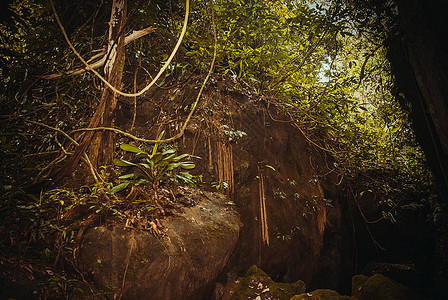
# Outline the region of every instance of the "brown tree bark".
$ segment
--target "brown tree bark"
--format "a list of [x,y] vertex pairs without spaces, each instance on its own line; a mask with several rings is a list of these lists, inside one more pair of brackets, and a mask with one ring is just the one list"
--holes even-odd
[[[109,32],[108,55],[104,67],[105,78],[113,87],[121,88],[123,71],[125,59],[125,31],[123,27],[125,26],[127,6],[126,0],[114,0],[112,5],[111,16],[109,24]],[[114,140],[112,132],[95,132],[86,132],[74,153],[64,164],[55,176],[55,181],[59,181],[74,171],[84,153],[87,152],[94,168],[98,169],[101,166],[111,164],[113,158]],[[89,123],[89,128],[101,126],[108,127],[112,127],[113,123],[113,117],[117,102],[117,95],[106,86],[103,91],[99,104]]]

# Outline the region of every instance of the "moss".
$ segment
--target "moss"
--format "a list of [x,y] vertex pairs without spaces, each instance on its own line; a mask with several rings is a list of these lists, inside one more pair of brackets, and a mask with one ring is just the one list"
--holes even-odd
[[281,299],[285,299],[282,297],[285,296],[287,300],[288,299],[294,295],[295,295],[304,291],[305,289],[305,283],[300,280],[294,283],[276,283],[271,286],[271,292],[273,296],[277,296]]
[[359,298],[361,300],[375,300],[379,299],[388,300],[398,300],[402,299],[411,300],[415,300],[419,298],[412,293],[409,289],[404,286],[385,276],[380,274],[376,274],[366,280],[359,289],[360,293]]
[[352,289],[351,293],[353,297],[359,298],[361,294],[362,286],[369,278],[368,276],[362,275],[357,275],[352,278]]
[[246,271],[245,276],[245,277],[249,277],[252,276],[258,278],[256,279],[263,278],[269,278],[269,276],[262,270],[255,265],[253,265]]
[[305,293],[292,297],[291,300],[304,300],[308,299],[319,300],[355,300],[356,298],[348,296],[345,296],[341,295],[335,291],[326,289],[320,289],[312,292],[306,293]]
[[291,297],[304,291],[305,285],[303,281],[298,281],[294,283],[276,283],[263,271],[253,264],[246,272],[245,277],[241,277],[236,281],[227,285],[222,299],[225,300],[254,299],[258,296],[263,294],[267,298],[271,297],[271,298],[283,300],[289,300]]

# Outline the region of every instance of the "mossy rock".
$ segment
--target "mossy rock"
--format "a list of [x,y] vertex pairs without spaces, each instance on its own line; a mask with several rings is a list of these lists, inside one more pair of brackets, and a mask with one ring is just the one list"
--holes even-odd
[[369,279],[369,277],[364,275],[354,275],[352,279],[352,289],[351,294],[353,297],[360,298],[363,284]]
[[335,291],[334,290],[324,289],[320,289],[312,292],[300,294],[293,297],[289,300],[305,300],[309,299],[316,300],[355,300],[356,298],[348,296],[341,295]]
[[263,271],[254,265],[249,268],[244,277],[240,277],[234,282],[228,284],[225,289],[222,300],[224,300],[254,299],[259,296],[263,295],[262,298],[270,298],[282,300],[288,300],[293,296],[302,293],[305,289],[305,283],[300,280],[294,283],[279,283],[275,282]]
[[258,279],[260,278],[264,278],[269,277],[267,273],[266,273],[255,265],[252,265],[246,272],[244,276],[247,277],[254,277]]
[[375,274],[369,278],[363,275],[358,275],[353,278],[352,283],[352,296],[354,296],[360,300],[375,300],[379,299],[386,300],[399,300],[403,299],[410,300],[415,300],[419,299],[410,289],[381,274]]

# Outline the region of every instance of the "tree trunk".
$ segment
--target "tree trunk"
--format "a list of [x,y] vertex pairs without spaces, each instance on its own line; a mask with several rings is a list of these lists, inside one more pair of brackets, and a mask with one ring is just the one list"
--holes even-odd
[[[126,0],[114,0],[111,15],[109,34],[109,41],[108,50],[109,56],[104,67],[104,72],[107,79],[114,87],[121,89],[122,81],[122,77],[125,59],[125,31],[124,29],[126,17]],[[106,131],[104,132],[99,132],[95,134],[89,148],[89,156],[93,165],[97,168],[103,165],[108,165],[112,163],[114,146],[114,139],[113,132]],[[105,88],[102,94],[100,104],[104,102],[103,109],[97,111],[95,114],[100,113],[100,117],[99,126],[106,127],[112,127],[113,123],[113,114],[115,110],[118,96],[108,88]]]
[[[125,32],[124,28],[126,19],[126,0],[114,0],[112,5],[111,16],[109,24],[109,33],[108,54],[104,69],[105,78],[113,86],[120,89],[122,84],[122,76],[125,59]],[[113,132],[86,132],[74,153],[64,164],[55,176],[55,181],[59,181],[74,171],[84,153],[87,152],[94,168],[98,169],[100,166],[112,164],[114,145]],[[113,115],[116,107],[118,95],[113,92],[109,88],[105,87],[102,93],[101,99],[99,104],[89,123],[90,128],[102,126],[107,127],[112,127],[113,123]]]

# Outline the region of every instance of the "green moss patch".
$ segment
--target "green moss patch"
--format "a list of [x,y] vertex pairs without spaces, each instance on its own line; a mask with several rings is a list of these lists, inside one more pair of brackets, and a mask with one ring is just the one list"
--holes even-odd
[[[357,288],[354,284],[351,290],[356,289],[353,293],[354,297],[356,295],[358,299],[363,300],[375,300],[379,299],[388,300],[398,300],[402,299],[411,300],[415,300],[420,299],[415,295],[414,295],[410,289],[381,274],[375,274],[366,280],[360,285]],[[364,280],[366,276],[362,277],[355,276],[353,279],[353,283],[358,282]]]
[[268,298],[284,300],[282,299],[288,300],[295,295],[302,293],[305,289],[305,283],[300,280],[294,283],[279,283],[275,282],[263,271],[254,265],[249,268],[244,277],[241,277],[237,280],[227,285],[222,299],[225,300],[250,299],[254,299],[259,296],[263,295],[263,298],[270,299]]

